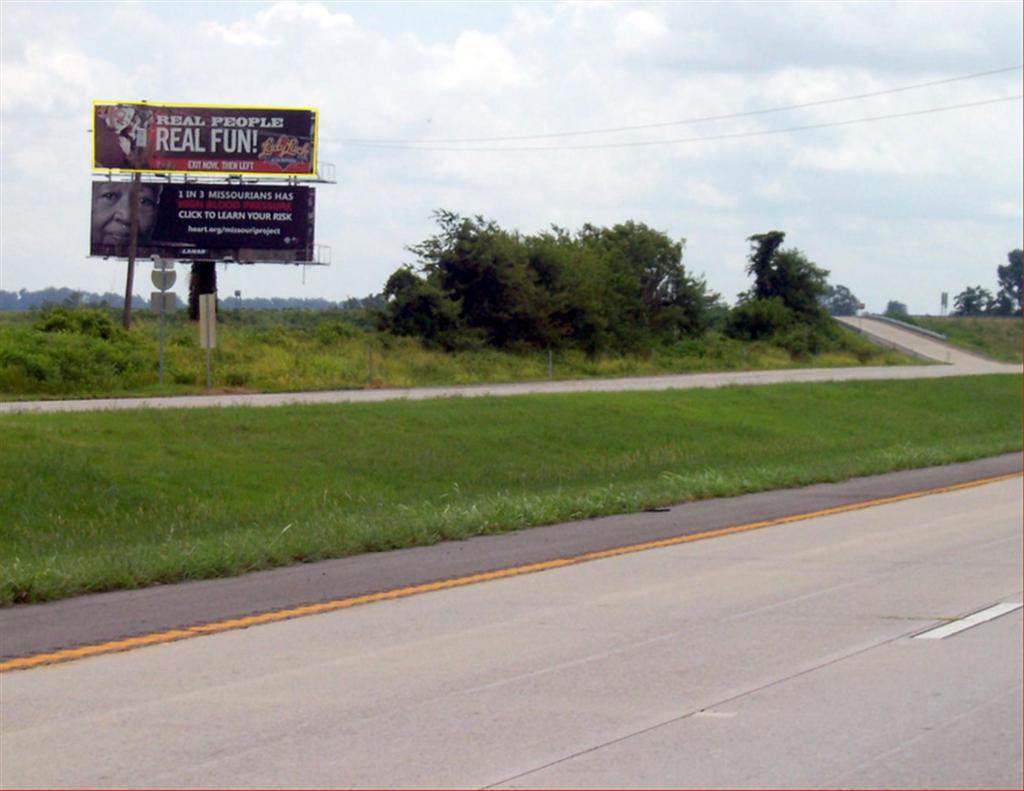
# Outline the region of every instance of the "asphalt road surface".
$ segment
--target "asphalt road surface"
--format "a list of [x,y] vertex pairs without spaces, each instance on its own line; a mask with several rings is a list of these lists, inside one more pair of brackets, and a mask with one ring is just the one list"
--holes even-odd
[[[393,600],[1,675],[0,785],[4,787],[988,787],[1022,787],[1021,478],[1001,481]],[[940,638],[932,628],[964,629]]]
[[901,349],[938,364],[903,366],[749,371],[608,379],[596,379],[447,387],[282,393],[246,395],[242,394],[131,398],[0,402],[0,414],[27,412],[66,412],[155,408],[200,408],[216,406],[240,406],[263,407],[303,403],[331,403],[370,402],[403,399],[415,400],[448,397],[498,396],[545,393],[595,392],[711,388],[733,385],[760,385],[777,383],[925,378],[1022,372],[1022,366],[994,362],[959,350],[955,347],[876,319],[858,317],[840,320],[882,345]]

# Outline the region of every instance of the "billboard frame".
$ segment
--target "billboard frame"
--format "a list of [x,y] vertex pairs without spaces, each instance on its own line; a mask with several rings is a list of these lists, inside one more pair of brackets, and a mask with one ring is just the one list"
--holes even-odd
[[[92,148],[90,170],[95,174],[132,174],[155,175],[176,174],[190,176],[203,175],[225,177],[241,177],[277,179],[284,178],[307,179],[318,180],[319,160],[319,108],[239,105],[221,104],[179,103],[121,100],[92,100]],[[258,172],[226,169],[206,170],[175,170],[160,168],[113,168],[96,165],[96,137],[97,133],[96,114],[97,105],[118,105],[141,106],[154,109],[169,108],[212,110],[243,110],[279,112],[309,112],[312,117],[312,140],[311,171],[307,173],[262,171]]]
[[[168,213],[176,209],[169,201],[183,197],[201,201],[229,199],[233,202],[248,201],[274,201],[273,192],[296,189],[299,193],[290,198],[298,209],[301,201],[309,211],[306,243],[299,247],[220,246],[208,247],[196,242],[188,242],[169,239],[140,240],[138,229],[133,232],[120,250],[111,243],[109,251],[97,252],[96,226],[90,228],[90,243],[87,258],[122,260],[132,261],[132,242],[137,246],[139,257],[187,263],[204,262],[244,265],[264,264],[306,266],[331,266],[331,247],[315,241],[315,207],[316,191],[311,184],[294,179],[286,183],[278,181],[261,184],[236,178],[198,181],[151,178],[143,180],[141,174],[136,173],[128,179],[116,178],[111,174],[93,174],[91,208],[92,221],[97,223],[96,199],[97,189],[106,184],[117,185],[123,197],[128,187],[133,191],[136,207],[141,201],[135,190],[154,188],[157,196],[151,230],[167,232],[183,222],[203,221],[198,217],[168,221]],[[279,222],[278,218],[262,217],[245,220],[241,217],[213,217],[209,220],[229,222]],[[272,195],[254,195],[250,198],[240,195],[209,195],[209,191],[257,192],[262,189]],[[273,211],[280,207],[264,208],[246,206],[246,210]],[[182,193],[189,188],[195,188],[200,194],[193,197]],[[259,251],[258,257],[244,256],[244,251]],[[289,256],[288,252],[306,254],[306,258]],[[240,206],[219,207],[237,212]],[[224,234],[221,230],[212,230],[219,237]]]

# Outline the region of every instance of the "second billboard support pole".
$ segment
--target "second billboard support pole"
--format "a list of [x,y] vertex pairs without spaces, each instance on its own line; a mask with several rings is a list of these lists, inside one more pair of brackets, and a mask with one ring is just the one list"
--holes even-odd
[[128,262],[125,299],[123,313],[123,328],[129,331],[131,323],[131,307],[134,275],[135,261],[137,251],[138,233],[138,209],[141,180],[141,174],[136,172],[133,176],[129,200],[129,239]]
[[189,289],[189,318],[194,321],[199,321],[199,304],[200,296],[204,294],[217,294],[216,265],[213,260],[200,260],[192,262]]

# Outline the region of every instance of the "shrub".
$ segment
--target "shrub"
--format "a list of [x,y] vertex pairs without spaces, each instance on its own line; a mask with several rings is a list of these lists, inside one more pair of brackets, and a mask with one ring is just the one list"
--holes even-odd
[[774,297],[763,299],[750,299],[740,302],[732,311],[726,324],[726,334],[736,339],[755,340],[766,339],[786,330],[794,323],[794,316],[791,310],[787,308],[780,298]]
[[57,394],[116,390],[141,384],[152,376],[153,362],[137,341],[119,330],[109,339],[86,334],[98,330],[85,322],[86,333],[77,333],[75,329],[53,329],[68,319],[58,315],[46,323],[52,329],[42,330],[23,328],[7,330],[0,339],[0,391],[16,393],[38,392]]
[[335,345],[338,341],[355,338],[363,334],[362,331],[351,324],[340,321],[325,321],[317,324],[314,334],[317,341],[324,346]]
[[124,333],[113,321],[108,313],[102,310],[83,308],[71,309],[61,306],[51,305],[43,309],[33,326],[37,330],[47,333],[64,333],[82,335],[107,340],[123,337]]

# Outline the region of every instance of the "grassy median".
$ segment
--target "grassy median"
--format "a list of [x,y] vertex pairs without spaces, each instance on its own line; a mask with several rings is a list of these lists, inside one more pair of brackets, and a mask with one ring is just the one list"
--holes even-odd
[[0,604],[56,599],[80,593],[237,574],[253,569],[433,542],[696,499],[723,496],[988,456],[1021,449],[1021,376],[1006,375],[932,380],[781,385],[651,393],[578,394],[340,405],[0,416]]

